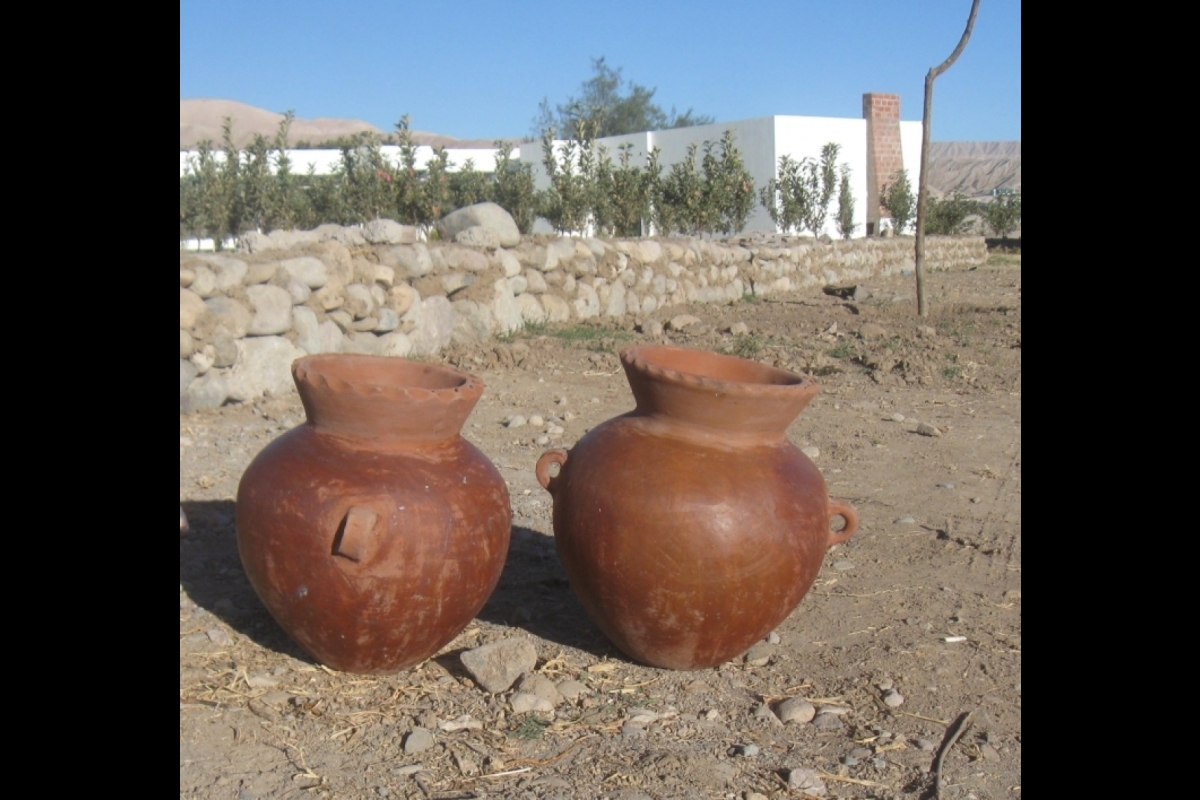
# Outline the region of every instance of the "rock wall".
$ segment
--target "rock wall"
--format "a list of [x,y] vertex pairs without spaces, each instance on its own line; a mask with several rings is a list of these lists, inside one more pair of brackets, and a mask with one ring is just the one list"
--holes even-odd
[[[416,229],[382,219],[357,229],[327,224],[313,231],[247,235],[235,255],[180,253],[180,403],[184,412],[291,390],[290,362],[306,353],[344,352],[399,356],[432,355],[452,342],[479,343],[530,324],[565,323],[599,317],[632,317],[642,321],[667,315],[666,308],[689,302],[734,303],[747,294],[766,295],[848,283],[913,268],[913,239],[887,238],[819,243],[794,237],[760,236],[714,241],[693,238],[617,240],[532,237],[517,240],[504,226],[466,225],[441,242],[419,243]],[[930,270],[961,268],[984,263],[988,255],[983,237],[928,237],[926,247]]]

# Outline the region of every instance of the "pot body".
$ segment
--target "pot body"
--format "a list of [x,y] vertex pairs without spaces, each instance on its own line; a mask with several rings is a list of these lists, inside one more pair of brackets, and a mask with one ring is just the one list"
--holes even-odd
[[499,580],[509,545],[511,515],[506,484],[490,461],[457,433],[483,389],[476,378],[446,367],[362,356],[321,356],[298,360],[293,369],[310,420],[272,442],[253,461],[239,484],[236,518],[239,553],[252,586],[282,628],[317,659],[335,669],[359,673],[384,673],[402,669],[429,658],[462,631],[487,601]]
[[[852,507],[829,500],[824,480],[814,464],[779,432],[750,431],[773,413],[789,422],[815,392],[815,385],[796,375],[790,389],[765,389],[767,405],[785,403],[784,409],[762,409],[753,385],[790,374],[763,375],[742,360],[669,348],[635,348],[621,355],[638,399],[638,410],[598,425],[569,451],[550,451],[538,464],[538,476],[554,497],[554,528],[558,551],[571,584],[592,618],[616,646],[635,659],[654,666],[676,669],[711,668],[738,656],[777,627],[792,612],[815,581],[827,547],[852,535],[858,522]],[[654,362],[682,354],[689,373],[654,375]],[[692,405],[686,394],[696,388],[702,408],[684,408],[669,414],[671,404]],[[830,532],[830,515],[842,515],[848,523],[840,533]],[[638,385],[666,379],[682,381],[671,388]],[[741,389],[716,386],[732,377],[744,385]],[[691,382],[687,377],[708,372],[721,376]],[[548,475],[552,462],[561,465],[557,477]],[[722,372],[728,368],[749,369],[749,374]],[[744,414],[751,418],[744,427],[737,418]]]

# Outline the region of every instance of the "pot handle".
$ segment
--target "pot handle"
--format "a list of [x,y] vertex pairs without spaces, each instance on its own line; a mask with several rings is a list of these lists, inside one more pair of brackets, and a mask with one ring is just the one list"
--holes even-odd
[[549,466],[553,463],[563,467],[568,459],[568,451],[560,448],[548,451],[541,456],[536,465],[535,471],[538,481],[545,489],[553,494],[552,484],[556,479],[549,474]]
[[830,500],[829,505],[829,516],[841,516],[845,521],[845,527],[839,531],[830,531],[827,547],[844,542],[851,538],[857,530],[859,525],[859,519],[856,509],[848,503],[842,501]]
[[349,509],[335,535],[332,546],[332,554],[356,563],[363,563],[372,552],[377,538],[376,530],[379,522],[379,515],[369,507],[355,506]]

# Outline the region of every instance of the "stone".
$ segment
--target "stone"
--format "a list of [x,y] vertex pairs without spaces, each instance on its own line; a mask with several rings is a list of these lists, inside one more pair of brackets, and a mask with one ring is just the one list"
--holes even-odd
[[293,305],[300,305],[306,302],[312,294],[312,290],[308,286],[296,279],[290,279],[285,289],[291,294]]
[[392,332],[378,338],[380,354],[384,356],[401,357],[407,357],[412,351],[413,346],[411,341],[407,334],[399,332]]
[[816,713],[815,708],[811,703],[799,698],[791,698],[780,703],[776,709],[776,713],[781,721],[785,723],[796,723],[803,724],[812,721]]
[[451,339],[458,344],[478,344],[488,341],[496,329],[496,322],[494,314],[488,307],[472,300],[457,300],[452,303],[455,321]]
[[392,248],[391,252],[396,258],[400,266],[404,270],[407,277],[412,278],[420,278],[430,273],[434,267],[428,248],[421,243],[410,245],[403,245]]
[[603,313],[607,317],[623,317],[627,313],[626,300],[626,291],[625,286],[621,283],[615,283],[611,288]]
[[494,281],[492,299],[488,306],[496,319],[496,330],[500,333],[510,333],[522,329],[524,324],[521,308],[510,287],[507,279],[502,278]]
[[551,708],[561,702],[563,698],[554,682],[542,675],[535,673],[528,673],[522,678],[518,687],[519,691],[533,694],[550,702]]
[[893,689],[888,691],[884,694],[883,701],[889,708],[898,708],[903,704],[905,699],[901,693]]
[[817,796],[825,796],[828,791],[826,786],[816,770],[807,768],[797,768],[789,770],[788,779],[788,788],[792,791],[798,791]]
[[292,362],[304,354],[287,339],[279,336],[263,336],[237,340],[238,358],[228,374],[229,398],[241,402],[252,400],[268,392],[276,395],[289,393],[294,387],[291,371]]
[[895,519],[895,524],[915,524],[915,518],[911,516],[906,516]]
[[313,293],[312,298],[321,309],[328,312],[341,307],[345,303],[344,282],[338,276],[331,276],[330,280],[320,289]]
[[231,367],[236,362],[238,355],[237,340],[222,329],[218,329],[213,337],[212,344],[214,352],[213,366],[221,368]]
[[662,335],[664,329],[661,322],[654,319],[650,319],[643,322],[638,326],[641,332],[651,337],[657,337]]
[[395,330],[400,324],[400,315],[392,309],[387,307],[381,307],[377,309],[378,322],[373,330],[378,333],[387,333]]
[[379,324],[379,319],[373,315],[362,319],[356,320],[351,324],[351,329],[356,332],[373,332]]
[[295,258],[286,259],[279,262],[279,268],[286,272],[289,276],[303,283],[311,289],[316,290],[322,288],[328,283],[330,276],[329,269],[324,262],[314,256],[304,256]]
[[536,664],[537,654],[533,644],[526,639],[510,638],[465,651],[460,656],[460,660],[475,681],[486,691],[494,694],[505,691],[524,673],[532,670]]
[[197,371],[195,366],[190,361],[180,358],[180,397],[182,398],[187,388],[197,376]]
[[754,744],[739,744],[729,748],[728,754],[732,756],[738,756],[748,758],[756,757],[760,752],[760,748]]
[[855,565],[851,562],[847,560],[838,560],[833,563],[833,569],[840,571],[846,571],[854,569]]
[[514,415],[505,422],[505,427],[512,429],[523,427],[527,424],[527,418],[522,415]]
[[736,322],[730,326],[729,331],[732,335],[739,336],[749,335],[749,329],[746,323],[742,322]]
[[415,355],[429,355],[437,352],[450,343],[456,320],[453,308],[447,298],[437,295],[419,300],[404,317],[413,322],[413,328],[408,333]]
[[568,679],[559,683],[556,688],[560,695],[565,699],[572,702],[581,697],[592,692],[585,684],[575,680]]
[[448,269],[460,269],[472,272],[485,272],[490,266],[487,257],[478,251],[469,248],[456,246],[441,247],[439,251],[445,261]]
[[362,234],[366,242],[373,244],[388,244],[392,245],[409,244],[416,242],[417,232],[416,227],[403,225],[390,219],[375,219],[363,225]]
[[842,730],[843,724],[839,715],[828,713],[819,713],[813,719],[811,724],[818,730],[833,731]]
[[780,726],[783,724],[776,714],[773,712],[768,704],[762,703],[756,707],[753,715],[756,719],[760,719],[764,720],[773,726]]
[[532,712],[553,712],[554,708],[554,703],[541,696],[531,693],[522,691],[513,695],[510,700],[512,711],[517,714]]
[[233,641],[227,632],[221,628],[213,628],[206,631],[206,635],[212,643],[222,647],[227,647],[232,645]]
[[917,433],[924,436],[939,437],[943,434],[938,428],[927,423],[919,423],[916,429]]
[[232,292],[242,285],[248,270],[246,262],[233,257],[218,255],[204,255],[200,257],[216,272],[216,289],[219,293],[228,294]]
[[200,297],[204,299],[210,298],[217,293],[216,282],[216,275],[212,270],[205,266],[197,266],[194,270],[194,279],[190,285],[190,289]]
[[179,284],[181,288],[189,288],[195,280],[195,271],[190,268],[181,267],[179,271]]
[[520,311],[523,324],[540,324],[545,322],[546,318],[546,312],[542,304],[537,297],[531,294],[521,294],[515,298],[517,306]]
[[376,307],[376,301],[368,287],[360,283],[354,283],[345,287],[346,301],[344,308],[356,319],[363,319],[373,315]]
[[434,734],[428,729],[421,727],[416,727],[405,737],[404,744],[404,752],[411,755],[425,751],[431,748],[435,743]]
[[593,287],[583,282],[578,282],[576,288],[576,298],[572,303],[577,318],[586,319],[598,316],[600,312],[600,303],[598,295]]
[[180,331],[180,358],[185,359],[191,356],[195,349],[194,341],[189,332],[181,328]]
[[318,326],[318,335],[320,346],[316,352],[321,353],[339,353],[343,351],[344,347],[344,334],[338,325],[334,321],[327,320]]
[[417,298],[417,293],[411,286],[405,283],[401,283],[392,287],[390,291],[390,300],[392,308],[398,315],[403,315],[412,307],[413,303]]
[[897,412],[892,414],[890,418],[892,421],[900,423],[900,422],[904,422],[906,418],[903,414]]
[[357,332],[343,337],[343,352],[370,355],[379,355],[381,346],[378,337],[369,332]]
[[256,285],[270,281],[280,269],[278,262],[256,262],[248,264],[248,269],[245,277],[243,281],[245,285]]
[[506,279],[511,291],[514,296],[519,296],[528,290],[528,282],[526,278],[520,274]]
[[214,330],[220,329],[235,339],[244,337],[248,334],[255,315],[242,303],[229,297],[217,296],[205,301],[206,308],[214,320]]
[[459,232],[477,226],[490,229],[494,232],[500,246],[507,247],[514,247],[520,244],[520,232],[511,215],[499,205],[491,202],[486,202],[465,207],[452,212],[441,219],[436,226],[439,233],[444,241],[453,241]]
[[[504,271],[505,277],[513,277],[522,273],[522,266],[520,260],[512,253],[506,250],[497,250],[494,257]],[[543,286],[542,291],[545,290],[543,281]]]
[[439,730],[447,732],[454,732],[460,730],[481,730],[483,726],[482,722],[464,714],[452,720],[447,720],[442,722],[437,726]]
[[523,274],[527,282],[527,291],[539,294],[546,292],[548,287],[545,277],[539,271],[532,269],[526,269]]
[[316,314],[313,310],[307,307],[301,306],[293,309],[293,325],[297,334],[297,345],[310,354],[316,354],[322,352],[321,347],[319,326]]
[[248,327],[248,334],[255,336],[269,336],[287,332],[292,327],[292,296],[284,289],[271,285],[258,285],[245,288],[246,294],[255,312]]
[[208,314],[208,309],[204,300],[190,289],[180,288],[180,317],[179,328],[189,331],[195,327],[198,322]]
[[552,323],[565,322],[570,320],[571,316],[571,307],[566,300],[556,295],[547,293],[543,295],[539,298],[545,313],[546,320]]
[[643,738],[646,736],[646,731],[644,727],[628,724],[626,724],[621,727],[620,732],[622,738],[630,739]]
[[348,332],[352,329],[353,317],[346,311],[340,309],[328,312],[329,320],[334,321],[343,332]]
[[764,666],[768,664],[776,649],[776,646],[766,643],[760,643],[753,646],[744,656],[744,660],[747,665],[754,666]]
[[458,232],[453,238],[456,243],[469,247],[494,249],[500,247],[500,240],[499,233],[494,229],[475,224]]
[[210,344],[204,348],[207,352],[201,351],[193,353],[189,361],[195,367],[197,375],[202,375],[206,373],[212,365],[214,349]]
[[669,329],[675,331],[682,331],[688,326],[700,323],[700,319],[692,315],[684,314],[680,314],[672,318],[668,324]]
[[810,459],[815,459],[819,457],[820,451],[818,447],[810,445],[801,448],[801,452]]
[[926,738],[919,738],[914,741],[919,750],[926,752],[933,752],[937,746],[935,742]]

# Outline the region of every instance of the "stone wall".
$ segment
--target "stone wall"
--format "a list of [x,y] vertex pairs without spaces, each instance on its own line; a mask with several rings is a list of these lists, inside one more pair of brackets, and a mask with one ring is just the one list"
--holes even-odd
[[[186,411],[293,390],[290,363],[304,353],[348,352],[398,356],[432,355],[452,342],[477,343],[531,324],[567,323],[601,317],[663,318],[671,306],[692,302],[733,303],[747,294],[767,295],[848,283],[913,268],[912,238],[861,239],[820,244],[794,237],[756,236],[716,242],[694,238],[618,240],[521,237],[475,225],[437,242],[419,242],[416,229],[383,219],[359,228],[325,225],[313,231],[244,236],[235,255],[180,253],[180,408]],[[987,255],[983,237],[928,237],[926,248],[930,270],[961,268],[985,263]]]

